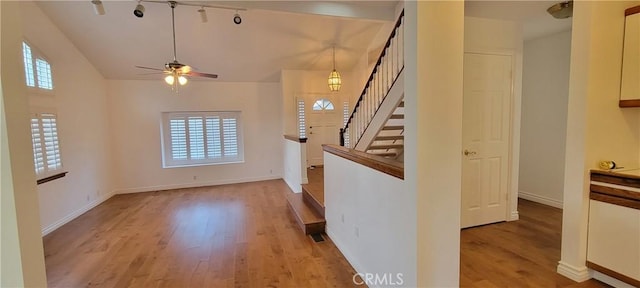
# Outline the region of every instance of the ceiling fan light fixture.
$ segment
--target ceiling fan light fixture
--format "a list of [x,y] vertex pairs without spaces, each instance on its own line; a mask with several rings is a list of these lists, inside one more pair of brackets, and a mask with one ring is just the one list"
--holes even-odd
[[200,15],[201,21],[202,23],[206,23],[208,22],[208,18],[206,13],[206,9],[205,11],[204,7],[202,7],[198,10],[197,10]]
[[174,75],[169,75],[164,78],[165,82],[169,85],[174,85],[175,81],[175,79]]
[[330,91],[335,92],[339,91],[341,87],[341,77],[340,75],[335,68],[335,45],[333,48],[333,70],[330,74],[328,80],[328,84]]
[[572,17],[573,7],[573,1],[566,1],[558,3],[557,3],[553,5],[547,9],[547,12],[555,18],[558,19],[563,19],[567,18]]
[[138,3],[135,8],[133,12],[133,13],[136,17],[141,18],[144,16],[145,8],[140,2],[139,0]]
[[187,78],[181,75],[181,76],[178,77],[178,82],[180,85],[184,85],[187,84],[188,81]]
[[103,15],[105,14],[105,10],[101,0],[92,0],[91,2],[93,5],[94,11],[96,15]]

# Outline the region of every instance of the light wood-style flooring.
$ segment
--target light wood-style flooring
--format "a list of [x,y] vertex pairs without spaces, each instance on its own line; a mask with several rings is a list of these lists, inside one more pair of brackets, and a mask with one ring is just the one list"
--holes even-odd
[[44,239],[48,283],[50,287],[349,287],[354,286],[352,278],[355,272],[331,241],[325,236],[325,242],[316,243],[302,233],[289,212],[285,198],[288,188],[282,180],[122,195],[116,196],[48,235]]
[[610,287],[605,284],[596,280],[591,280],[580,283],[576,283],[556,273],[556,268],[560,257],[562,210],[522,199],[519,199],[519,207],[520,220],[464,229],[461,233],[461,268],[460,283],[462,287],[595,287]]

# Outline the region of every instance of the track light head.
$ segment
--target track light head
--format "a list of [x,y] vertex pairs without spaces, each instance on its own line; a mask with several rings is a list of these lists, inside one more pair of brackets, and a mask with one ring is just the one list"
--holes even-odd
[[92,0],[91,2],[93,5],[94,11],[96,15],[103,15],[105,14],[105,10],[101,0]]
[[207,23],[208,21],[207,15],[206,13],[206,9],[205,11],[204,7],[202,7],[198,10],[197,11],[199,12],[202,24],[203,23]]
[[242,23],[242,19],[240,15],[237,13],[235,13],[233,18],[233,22],[238,25]]
[[145,8],[139,1],[133,12],[133,13],[136,17],[141,18],[144,16]]

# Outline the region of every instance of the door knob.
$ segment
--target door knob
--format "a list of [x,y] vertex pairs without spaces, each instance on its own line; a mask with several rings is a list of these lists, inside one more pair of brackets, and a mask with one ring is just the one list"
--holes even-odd
[[464,153],[465,156],[474,155],[476,155],[476,152],[474,151],[470,151],[466,149],[465,149],[463,153]]

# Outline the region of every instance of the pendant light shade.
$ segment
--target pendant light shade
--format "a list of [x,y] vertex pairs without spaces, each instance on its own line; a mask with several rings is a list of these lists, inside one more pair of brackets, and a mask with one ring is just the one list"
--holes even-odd
[[330,74],[328,80],[328,84],[330,91],[335,92],[339,91],[341,87],[341,77],[339,73],[334,69]]
[[328,84],[330,91],[335,92],[339,91],[341,87],[341,77],[340,75],[335,68],[335,47],[333,47],[333,70],[330,74],[328,80]]

